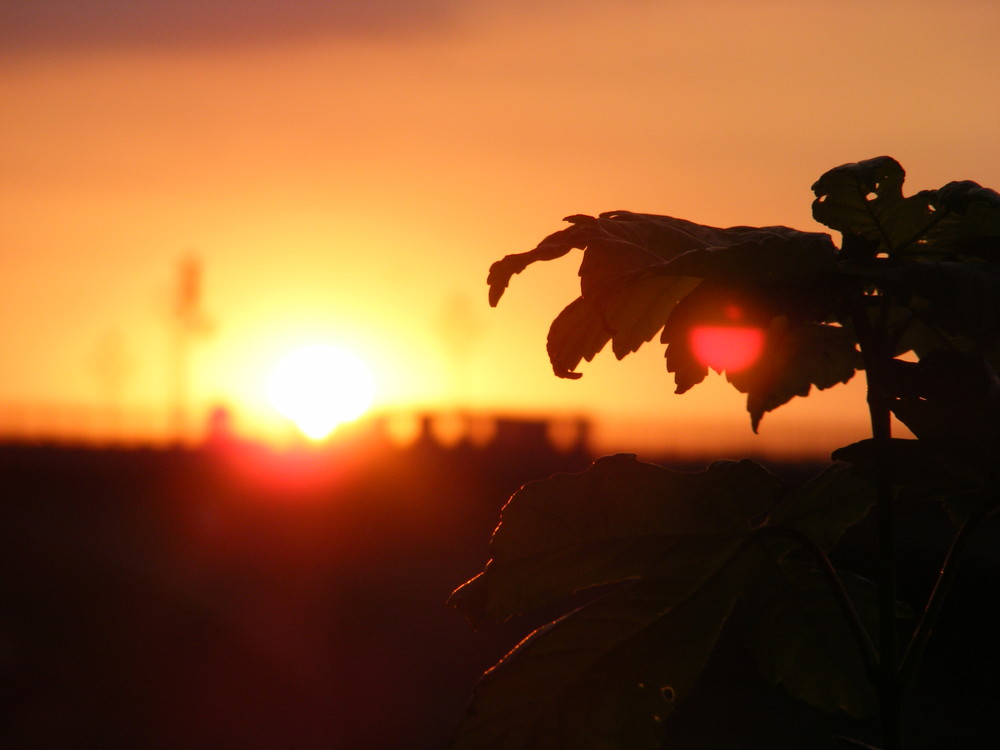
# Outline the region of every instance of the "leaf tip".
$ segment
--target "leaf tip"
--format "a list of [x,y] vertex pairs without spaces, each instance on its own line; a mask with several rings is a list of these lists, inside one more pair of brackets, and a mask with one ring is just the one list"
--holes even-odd
[[447,606],[458,610],[467,615],[473,628],[486,619],[488,593],[484,570],[454,590],[447,599]]

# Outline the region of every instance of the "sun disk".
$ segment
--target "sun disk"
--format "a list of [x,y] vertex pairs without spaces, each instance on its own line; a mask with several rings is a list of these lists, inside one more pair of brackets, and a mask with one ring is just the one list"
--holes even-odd
[[270,379],[269,396],[276,409],[293,422],[306,437],[315,440],[322,440],[331,434],[339,424],[357,419],[370,408],[374,395],[374,382],[370,372],[361,360],[349,352],[332,346],[316,345],[296,350],[281,360]]

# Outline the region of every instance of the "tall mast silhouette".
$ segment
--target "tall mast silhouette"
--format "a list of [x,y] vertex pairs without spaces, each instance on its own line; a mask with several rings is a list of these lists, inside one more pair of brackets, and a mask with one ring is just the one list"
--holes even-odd
[[170,413],[172,438],[179,442],[186,442],[191,436],[190,408],[192,377],[192,348],[195,340],[208,334],[211,330],[211,325],[202,308],[202,263],[196,256],[190,254],[183,257],[179,264],[172,310],[173,320],[172,360],[170,378],[171,398]]

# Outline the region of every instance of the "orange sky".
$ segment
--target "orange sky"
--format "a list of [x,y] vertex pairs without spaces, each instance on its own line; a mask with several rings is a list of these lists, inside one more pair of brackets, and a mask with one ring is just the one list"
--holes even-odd
[[[330,342],[357,352],[377,374],[379,408],[463,404],[532,412],[551,409],[670,420],[670,433],[765,447],[791,441],[835,440],[864,427],[859,388],[841,388],[769,414],[754,438],[739,394],[717,381],[675,398],[657,346],[618,363],[606,352],[575,383],[552,377],[543,346],[549,321],[576,295],[576,257],[518,276],[496,311],[486,305],[485,274],[493,259],[530,248],[569,214],[621,209],[669,214],[709,224],[784,224],[812,230],[810,184],[829,167],[886,153],[907,168],[910,192],[963,178],[1000,188],[1000,96],[994,62],[1000,3],[970,0],[950,2],[642,2],[400,1],[271,4],[264,10],[236,2],[114,2],[98,5],[53,1],[4,3],[0,16],[0,246],[3,256],[0,404],[67,402],[96,405],[107,399],[96,367],[102,342],[117,341],[129,365],[118,392],[123,405],[164,409],[168,398],[170,294],[178,259],[193,250],[205,265],[205,308],[215,327],[196,349],[193,390],[198,404],[226,402],[247,426],[269,417],[265,379],[280,356],[297,345]],[[449,349],[450,334],[471,337],[462,352]],[[619,433],[623,443],[643,441],[643,432]]]

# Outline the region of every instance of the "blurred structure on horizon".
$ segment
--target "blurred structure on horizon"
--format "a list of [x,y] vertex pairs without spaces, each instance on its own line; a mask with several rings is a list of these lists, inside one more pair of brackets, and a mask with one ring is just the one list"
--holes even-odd
[[187,429],[181,439],[174,430],[174,417],[152,409],[146,410],[56,404],[46,405],[0,404],[0,443],[50,445],[97,448],[108,447],[161,447],[173,445],[196,446],[226,442],[258,442],[278,448],[297,445],[316,449],[362,447],[371,444],[404,447],[413,444],[435,444],[447,449],[464,443],[475,447],[497,446],[530,450],[544,447],[562,452],[591,452],[591,426],[589,419],[578,416],[533,417],[460,411],[434,412],[380,412],[341,425],[329,439],[313,444],[301,435],[265,440],[243,435],[238,428],[238,416],[225,407],[217,406],[204,415],[200,429]]

